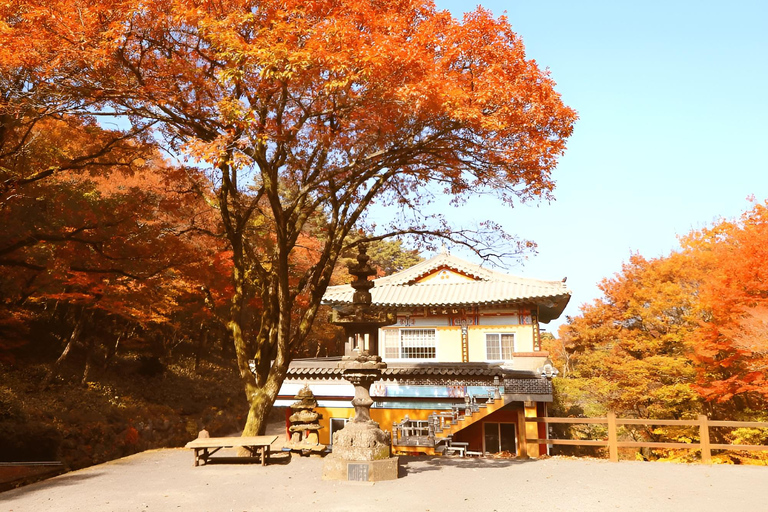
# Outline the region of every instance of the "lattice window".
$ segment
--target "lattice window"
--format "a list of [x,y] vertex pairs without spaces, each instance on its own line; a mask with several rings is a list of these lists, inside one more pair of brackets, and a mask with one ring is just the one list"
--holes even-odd
[[435,329],[400,329],[400,358],[405,359],[436,359],[436,338]]
[[400,350],[399,349],[399,329],[384,329],[384,359],[398,359]]
[[488,361],[492,361],[511,360],[514,352],[514,334],[502,333],[486,333],[486,353]]

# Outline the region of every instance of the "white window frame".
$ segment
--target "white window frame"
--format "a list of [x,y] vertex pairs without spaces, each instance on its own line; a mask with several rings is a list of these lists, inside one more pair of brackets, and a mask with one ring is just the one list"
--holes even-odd
[[[341,430],[345,427],[349,421],[349,418],[337,417],[333,417],[329,419],[329,445],[332,446],[333,442],[333,435],[336,431]],[[340,429],[334,430],[333,425],[334,420],[343,421],[344,426]]]
[[[384,329],[383,341],[381,357],[386,360],[423,361],[434,361],[438,360],[438,332],[436,328],[430,327],[404,327],[395,329]],[[433,342],[433,347],[428,344],[406,346],[404,342],[409,341],[404,339],[405,334],[411,331],[431,331]],[[434,357],[404,357],[405,351],[407,349],[419,350],[419,348],[426,349],[434,349]],[[412,341],[419,342],[418,338]],[[396,347],[391,345],[396,343]],[[393,354],[396,349],[396,355]]]
[[394,328],[390,329],[383,329],[382,343],[381,348],[381,355],[384,360],[399,359],[400,353],[400,336],[399,329]]
[[[516,342],[516,338],[515,333],[509,332],[485,332],[485,340],[486,361],[509,361],[513,359],[516,348],[515,346]],[[491,357],[489,350],[489,337],[497,335],[499,358]],[[502,336],[510,336],[512,341],[509,354],[507,358],[504,357],[504,349],[502,345]]]

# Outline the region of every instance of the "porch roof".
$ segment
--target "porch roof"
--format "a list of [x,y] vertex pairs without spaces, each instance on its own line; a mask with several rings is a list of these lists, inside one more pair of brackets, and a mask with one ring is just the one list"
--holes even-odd
[[[473,362],[469,363],[449,363],[427,362],[412,363],[404,362],[387,362],[387,368],[382,370],[382,380],[412,379],[417,378],[433,379],[442,377],[451,379],[462,378],[484,378],[491,379],[496,376],[502,379],[541,379],[540,373],[532,369],[515,369],[504,366],[500,363]],[[333,379],[342,377],[343,369],[338,367],[341,357],[330,357],[326,358],[315,358],[295,360],[291,362],[287,374],[287,378],[314,378]]]

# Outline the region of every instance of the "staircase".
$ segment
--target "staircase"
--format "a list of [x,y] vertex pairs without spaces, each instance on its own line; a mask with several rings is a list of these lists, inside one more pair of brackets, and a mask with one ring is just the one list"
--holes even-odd
[[403,421],[393,424],[393,445],[402,449],[408,447],[409,449],[418,448],[423,454],[426,447],[426,453],[434,453],[457,454],[463,456],[476,453],[466,451],[466,443],[458,443],[453,441],[453,435],[463,429],[477,422],[512,402],[514,394],[501,394],[496,396],[479,397],[479,403],[476,397],[465,397],[465,404],[455,404],[450,412],[437,412],[430,414],[427,420],[411,420],[406,417]]
[[[459,431],[473,424],[505,406],[513,401],[513,395],[509,394],[503,394],[498,398],[489,398],[487,402],[481,403],[457,404],[460,411],[454,418],[447,422],[441,422],[435,425],[434,432],[435,441],[448,438]],[[430,415],[430,418],[435,417],[440,419],[440,413]]]

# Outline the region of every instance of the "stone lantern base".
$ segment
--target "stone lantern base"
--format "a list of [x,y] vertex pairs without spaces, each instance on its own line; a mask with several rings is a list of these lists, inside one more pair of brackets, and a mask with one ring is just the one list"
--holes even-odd
[[399,465],[399,457],[392,457],[380,460],[366,461],[358,461],[343,459],[330,455],[325,458],[322,475],[322,480],[336,480],[365,481],[372,482],[390,480],[394,480],[398,478]]
[[398,479],[399,457],[390,457],[390,442],[389,435],[380,429],[378,423],[369,419],[364,420],[359,415],[353,420],[348,422],[344,428],[333,435],[333,452],[324,459],[322,479],[328,480],[377,481]]

